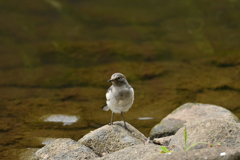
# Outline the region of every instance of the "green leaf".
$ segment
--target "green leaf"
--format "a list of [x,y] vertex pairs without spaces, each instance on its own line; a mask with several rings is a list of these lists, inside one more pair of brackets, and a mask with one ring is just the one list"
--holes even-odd
[[187,130],[185,125],[185,139],[184,150],[186,150],[187,137]]
[[160,149],[165,153],[171,152],[164,146],[160,146]]

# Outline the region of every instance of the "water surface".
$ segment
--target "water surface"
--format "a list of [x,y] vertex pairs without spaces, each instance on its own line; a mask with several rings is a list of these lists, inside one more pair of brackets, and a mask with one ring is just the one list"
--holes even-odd
[[[0,15],[2,23],[0,25],[0,111],[0,156],[4,159],[15,159],[20,152],[20,157],[25,157],[25,153],[30,153],[43,146],[51,139],[60,138],[70,138],[77,140],[87,133],[110,122],[111,113],[102,111],[101,107],[105,104],[105,93],[110,85],[107,81],[113,73],[120,72],[125,75],[135,90],[135,100],[132,108],[124,116],[126,121],[134,126],[147,136],[152,127],[176,108],[185,103],[189,102],[208,103],[222,106],[228,109],[240,118],[240,105],[239,101],[240,93],[240,20],[240,2],[232,0],[209,1],[205,0],[199,1],[181,0],[159,1],[151,0],[147,1],[131,0],[112,1],[108,0],[98,1],[55,0],[35,1],[22,0],[21,2],[2,0],[0,4]],[[114,115],[114,121],[121,120],[121,115]],[[52,115],[56,116],[49,119],[47,117]]]

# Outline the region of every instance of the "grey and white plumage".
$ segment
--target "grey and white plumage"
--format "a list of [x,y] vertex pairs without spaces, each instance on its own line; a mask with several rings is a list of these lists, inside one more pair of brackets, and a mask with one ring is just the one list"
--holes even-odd
[[113,117],[113,113],[117,113],[121,114],[122,117],[124,122],[124,126],[127,130],[128,129],[125,122],[122,112],[127,112],[131,107],[133,103],[134,99],[134,91],[132,87],[128,82],[126,78],[123,74],[119,73],[114,73],[111,77],[111,79],[107,81],[110,82],[112,82],[112,87],[111,85],[106,94],[106,99],[107,99],[106,103],[107,103],[102,109],[106,111],[107,111],[110,109],[112,111],[111,124],[114,124],[112,123]]

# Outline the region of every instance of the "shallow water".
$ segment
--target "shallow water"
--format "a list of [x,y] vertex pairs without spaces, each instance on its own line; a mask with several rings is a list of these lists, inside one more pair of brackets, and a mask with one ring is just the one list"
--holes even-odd
[[[0,18],[5,23],[0,23],[0,110],[0,156],[4,159],[16,158],[21,152],[20,157],[26,157],[25,153],[34,151],[55,138],[65,137],[77,140],[90,131],[109,123],[111,116],[111,112],[104,112],[101,108],[105,103],[105,93],[110,85],[107,81],[112,73],[119,72],[124,73],[135,90],[135,100],[132,108],[124,116],[126,121],[134,126],[147,136],[153,126],[179,106],[187,102],[194,102],[215,104],[225,107],[240,118],[240,105],[239,101],[240,93],[240,20],[240,2],[232,0],[206,1],[193,1],[185,0],[157,1],[151,0],[147,2],[134,0],[130,2],[124,0],[118,1],[102,0],[104,1],[47,0],[39,2],[24,0],[20,2],[2,0],[0,4]],[[114,121],[121,120],[121,116],[114,114]],[[53,116],[49,121],[48,116]]]

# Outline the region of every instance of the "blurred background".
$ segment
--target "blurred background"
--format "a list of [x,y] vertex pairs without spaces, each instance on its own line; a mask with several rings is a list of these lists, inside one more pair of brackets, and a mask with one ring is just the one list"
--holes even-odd
[[[110,122],[111,112],[105,112],[101,108],[105,103],[105,93],[110,85],[107,81],[113,73],[120,72],[124,74],[135,90],[135,101],[131,109],[124,116],[126,121],[134,126],[148,137],[150,131],[153,126],[179,106],[188,102],[208,103],[218,105],[226,108],[233,112],[236,116],[240,117],[240,5],[240,1],[234,0],[203,0],[199,1],[183,0],[171,0],[167,1],[159,0],[120,0],[116,1],[108,0],[43,0],[39,1],[21,0],[0,0],[0,138],[0,158],[7,159],[24,156],[25,150],[33,152],[40,148],[52,138],[70,138],[77,140],[89,132]],[[114,121],[122,120],[121,116],[114,114]],[[150,117],[143,121],[142,117]]]

